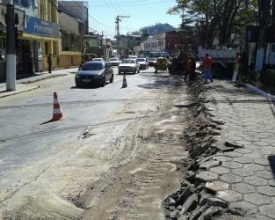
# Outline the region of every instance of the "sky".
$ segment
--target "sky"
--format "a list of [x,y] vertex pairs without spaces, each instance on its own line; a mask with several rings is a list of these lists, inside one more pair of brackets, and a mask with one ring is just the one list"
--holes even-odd
[[154,25],[158,23],[167,23],[171,25],[176,28],[180,27],[181,20],[180,15],[170,15],[166,13],[169,9],[176,5],[176,0],[82,0],[88,2],[89,8],[89,25],[90,31],[96,31],[96,33],[103,33],[105,38],[113,38],[116,34],[116,30],[115,21],[117,16],[121,16],[120,26],[120,33],[125,35],[134,31],[137,31],[142,28],[148,26]]

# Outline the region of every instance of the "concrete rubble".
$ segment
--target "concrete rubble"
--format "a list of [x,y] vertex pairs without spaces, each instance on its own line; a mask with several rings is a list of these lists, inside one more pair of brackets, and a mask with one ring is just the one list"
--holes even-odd
[[163,204],[166,209],[166,219],[191,220],[216,219],[275,219],[275,186],[274,182],[275,160],[275,141],[274,104],[264,97],[256,94],[241,86],[225,81],[218,81],[211,84],[203,85],[197,82],[190,85],[190,92],[193,96],[192,104],[179,106],[177,107],[185,107],[190,109],[189,126],[184,132],[187,143],[186,147],[189,153],[189,158],[183,163],[189,167],[187,175],[179,190],[165,200]]

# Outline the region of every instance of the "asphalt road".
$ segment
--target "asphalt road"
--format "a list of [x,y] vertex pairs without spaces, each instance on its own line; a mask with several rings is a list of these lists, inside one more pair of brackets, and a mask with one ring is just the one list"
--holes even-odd
[[[139,155],[139,151],[146,154],[137,143],[138,137],[151,132],[148,123],[155,123],[156,116],[166,113],[167,107],[171,105],[182,91],[173,90],[178,82],[166,73],[155,75],[152,68],[135,75],[126,75],[128,88],[122,88],[122,76],[117,74],[116,68],[114,83],[98,88],[75,88],[74,81],[74,73],[68,72],[65,76],[34,82],[41,87],[35,90],[9,97],[0,100],[0,126],[4,128],[0,134],[0,161],[1,165],[0,196],[0,217],[19,217],[27,219],[34,219],[38,217],[42,219],[74,219],[82,217],[88,219],[109,219],[111,214],[104,208],[93,218],[88,210],[101,205],[98,201],[100,192],[105,190],[98,187],[95,198],[90,191],[100,179],[105,180],[99,185],[108,187],[118,175],[117,171],[111,174],[109,169],[115,169],[127,164]],[[156,198],[157,204],[157,209],[151,219],[159,219],[161,211],[159,201],[178,187],[179,181],[173,173],[169,182],[162,182],[170,186]],[[63,121],[47,122],[52,118],[53,106],[53,92],[57,93],[62,112],[66,116]],[[169,155],[174,159],[182,156],[183,152],[176,150]],[[164,168],[169,175],[174,166],[166,162]],[[113,202],[110,206],[115,207],[118,194],[109,192],[113,198]],[[117,192],[122,191],[124,182],[117,182]],[[133,169],[135,174],[140,168],[131,165],[126,173]],[[165,129],[160,122],[157,127]],[[107,201],[111,201],[109,197],[105,195]],[[135,161],[136,166],[140,163]]]

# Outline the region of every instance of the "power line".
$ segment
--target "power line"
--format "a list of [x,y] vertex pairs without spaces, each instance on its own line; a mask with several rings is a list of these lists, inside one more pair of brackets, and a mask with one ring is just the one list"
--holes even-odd
[[[106,25],[100,22],[96,19],[94,18],[88,13],[88,17],[90,18],[99,24],[106,28],[110,30],[112,29],[113,31],[113,27],[109,26]],[[77,1],[73,0],[73,1],[75,5],[75,7],[77,7],[81,9],[82,9],[80,5],[77,4]],[[96,30],[90,27],[87,28],[92,29],[97,32],[100,33],[101,31]]]
[[120,7],[120,4],[116,1],[118,0],[115,0],[115,3],[121,11],[123,15],[124,14],[128,14],[124,11],[124,9]]
[[108,2],[105,0],[104,1],[111,10],[117,14],[118,14],[122,13],[113,5],[112,5],[111,1],[108,1]]
[[[135,1],[120,3],[120,6],[126,7],[131,6],[140,6],[153,5],[157,4],[166,3],[170,2],[171,4],[171,0],[157,1],[152,1],[150,0],[150,2],[147,0],[138,0],[140,1]],[[110,6],[102,5],[99,5],[95,6],[92,7],[108,7]]]

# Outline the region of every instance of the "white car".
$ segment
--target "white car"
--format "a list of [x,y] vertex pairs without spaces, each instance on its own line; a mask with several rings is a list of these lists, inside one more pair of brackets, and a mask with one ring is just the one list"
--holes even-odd
[[94,58],[91,60],[96,61],[100,61],[104,62],[104,59],[102,58]]
[[113,66],[117,66],[122,62],[117,58],[110,58],[109,61],[110,65]]
[[123,59],[121,63],[119,64],[118,68],[118,72],[119,74],[124,73],[139,73],[140,71],[140,65],[136,59],[126,58],[128,59]]
[[139,61],[140,66],[140,70],[144,70],[148,69],[148,63],[146,58],[137,58],[138,63]]
[[139,57],[135,55],[129,55],[128,58],[135,59],[137,59]]

